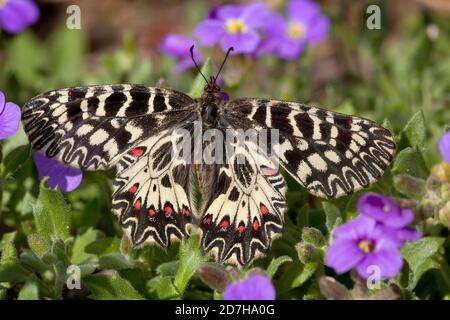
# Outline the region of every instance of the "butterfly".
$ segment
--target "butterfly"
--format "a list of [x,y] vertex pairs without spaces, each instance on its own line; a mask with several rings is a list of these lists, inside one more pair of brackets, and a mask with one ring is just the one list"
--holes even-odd
[[[130,84],[103,85],[65,88],[44,93],[25,103],[22,119],[26,133],[34,149],[69,166],[95,171],[116,168],[116,176],[113,183],[112,211],[116,214],[125,234],[136,247],[154,243],[165,248],[172,242],[188,236],[192,225],[198,226],[202,233],[201,243],[204,252],[213,255],[217,261],[248,266],[255,258],[268,253],[272,240],[280,236],[284,221],[283,215],[286,210],[286,183],[278,168],[278,164],[312,195],[327,198],[336,198],[364,188],[379,179],[392,160],[395,149],[394,139],[390,131],[370,120],[329,111],[305,104],[270,99],[242,98],[226,102],[216,81],[224,63],[217,73],[208,80],[202,95],[198,98],[167,88]],[[258,146],[251,142],[237,145],[226,163],[193,163],[174,156],[171,151],[178,142],[173,133],[179,128],[192,134],[198,121],[204,129],[214,129],[220,132],[252,129],[259,133],[265,130],[278,130],[279,134],[275,155],[278,162],[258,151]],[[189,134],[184,144],[191,147],[196,142]],[[201,187],[201,203],[197,201],[197,191]]]

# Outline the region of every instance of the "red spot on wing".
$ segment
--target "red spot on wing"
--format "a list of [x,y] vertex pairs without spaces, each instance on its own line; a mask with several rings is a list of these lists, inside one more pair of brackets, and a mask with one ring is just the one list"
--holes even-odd
[[155,216],[156,214],[155,210],[151,208],[151,210],[150,208],[148,212],[149,216]]
[[255,217],[253,221],[252,227],[254,231],[257,231],[260,227],[260,225],[258,219]]
[[269,212],[268,208],[263,204],[260,204],[260,208],[262,215],[267,215]]
[[190,213],[189,209],[185,207],[183,207],[182,210],[186,217],[190,217],[191,214]]
[[227,229],[229,226],[229,221],[227,220],[223,220],[220,224],[219,226],[222,228]]
[[240,224],[238,228],[239,233],[243,233],[245,230],[245,225],[241,224]]
[[205,224],[209,225],[211,222],[211,217],[205,217],[202,221],[203,224]]
[[137,190],[138,188],[138,184],[135,184],[127,191],[134,194]]
[[164,208],[165,215],[168,216],[172,214],[173,213],[173,209],[171,207],[167,206]]
[[134,157],[139,157],[143,155],[145,151],[145,149],[143,148],[137,148],[130,150],[129,153],[131,155]]
[[141,200],[139,198],[134,204],[134,209],[136,210],[140,210],[142,206]]
[[277,170],[269,167],[263,166],[261,168],[262,173],[266,176],[273,176],[277,174],[278,172]]

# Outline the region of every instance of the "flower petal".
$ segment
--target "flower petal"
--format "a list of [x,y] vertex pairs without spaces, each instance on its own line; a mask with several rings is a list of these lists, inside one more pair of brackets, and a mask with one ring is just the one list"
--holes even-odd
[[359,263],[356,269],[359,275],[365,279],[374,275],[378,270],[381,279],[392,278],[396,276],[401,270],[403,265],[403,260],[400,252],[398,248],[390,241],[386,241],[384,246],[371,253],[367,254],[363,260]]
[[[160,50],[166,54],[176,58],[190,57],[190,52],[189,50],[192,45],[194,45],[194,39],[180,35],[172,33],[166,35],[162,41],[160,46]],[[198,56],[198,49],[194,48],[194,57],[196,53]]]
[[[7,102],[4,106],[1,111],[0,120],[0,139],[4,139],[12,135],[18,131],[19,125],[21,117],[21,111],[19,107],[15,104],[11,102]],[[3,98],[4,101],[4,95]]]
[[243,33],[227,34],[222,38],[221,43],[221,48],[225,53],[230,47],[234,47],[232,54],[246,53],[250,53],[254,52],[258,45],[260,39],[258,33],[254,31]]
[[52,188],[59,187],[60,190],[66,192],[70,192],[76,189],[80,184],[82,180],[82,171],[76,168],[72,168],[65,165],[56,160],[49,158],[42,153],[38,152],[34,154],[34,161],[37,167],[38,171],[38,175],[40,180],[47,176],[49,177],[48,186]]
[[12,33],[17,33],[21,31],[28,26],[34,23],[38,20],[39,16],[39,10],[37,6],[33,1],[29,0],[15,0],[13,1],[8,1],[1,7],[0,14],[0,23],[5,31]]
[[215,20],[206,20],[199,24],[196,28],[194,33],[196,37],[198,37],[202,45],[206,47],[210,47],[217,43],[220,39],[225,33],[224,25],[221,21]]
[[280,40],[276,50],[275,51],[277,56],[283,59],[290,60],[292,60],[296,58],[303,52],[304,48],[304,42],[300,41],[293,40],[285,38],[284,40]]
[[439,149],[441,154],[443,158],[446,162],[450,163],[450,131],[449,131],[444,134],[441,137],[439,141]]
[[333,268],[338,274],[340,274],[348,271],[358,264],[364,257],[364,253],[359,249],[356,241],[350,239],[340,238],[333,241],[328,249],[326,256],[326,265]]
[[376,221],[368,217],[364,216],[359,216],[346,223],[341,225],[333,230],[334,237],[339,238],[345,238],[349,239],[356,240],[363,238],[367,238],[371,236],[376,226]]
[[0,92],[0,116],[2,113],[5,105],[5,101],[6,101],[4,93],[1,90]]
[[231,18],[239,18],[245,9],[247,5],[236,5],[231,4],[227,5],[224,5],[217,8],[215,12],[216,17],[221,20],[224,21]]
[[[258,28],[267,25],[272,25],[272,21],[268,20],[270,16],[270,12],[266,4],[262,3],[253,3],[246,6],[242,13],[240,18],[241,18],[246,26],[252,29]],[[267,22],[270,21],[270,23]]]
[[268,278],[260,274],[253,274],[246,279],[240,282],[234,283],[227,286],[225,290],[223,295],[225,300],[274,300],[276,295],[274,286],[273,285]]
[[390,227],[397,228],[401,228],[409,224],[413,221],[414,217],[414,213],[409,209],[403,209],[399,208],[395,202],[388,198],[378,194],[372,193],[365,193],[359,200],[358,205],[358,209],[361,214],[370,217],[374,219],[380,223]]
[[298,20],[304,23],[308,23],[309,20],[320,13],[320,9],[319,5],[312,1],[306,0],[291,0],[287,6],[287,10],[288,14],[291,19]]
[[[178,64],[174,67],[173,72],[175,73],[179,73],[185,70],[195,66],[195,65],[191,58],[189,57],[187,58],[185,58],[179,61]],[[196,59],[196,61],[200,61],[198,60]],[[195,59],[195,56],[194,57]]]
[[316,44],[323,41],[328,36],[330,25],[330,21],[328,17],[321,15],[316,18],[314,18],[312,23],[309,24],[307,28],[307,32],[305,40],[310,43],[315,44]]

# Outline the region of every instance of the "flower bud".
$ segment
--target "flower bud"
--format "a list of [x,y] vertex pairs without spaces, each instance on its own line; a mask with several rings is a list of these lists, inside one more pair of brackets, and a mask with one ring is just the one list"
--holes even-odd
[[379,291],[371,296],[370,297],[371,300],[396,300],[400,299],[402,295],[402,291],[401,288],[394,284],[391,284],[390,286]]
[[439,210],[439,218],[442,224],[443,224],[448,228],[450,229],[450,202],[447,202],[444,206],[444,207]]
[[227,272],[219,267],[212,264],[204,264],[198,268],[197,273],[200,279],[211,288],[217,291],[222,292],[229,283],[231,282]]
[[297,252],[299,259],[303,264],[308,264],[306,263],[317,261],[319,257],[319,252],[317,248],[313,245],[309,243],[303,242],[301,242],[296,245]]
[[325,242],[325,238],[320,230],[317,229],[312,227],[304,227],[302,230],[302,240],[305,242],[310,243],[318,247],[324,246]]
[[431,170],[431,175],[441,182],[450,182],[450,163],[445,162],[441,162],[441,163],[434,165]]
[[411,198],[420,198],[423,194],[425,190],[425,180],[418,178],[405,174],[394,175],[393,180],[394,186],[398,191],[407,196]]
[[319,281],[319,286],[320,290],[325,297],[329,300],[351,300],[351,296],[347,288],[343,285],[335,280],[334,278],[322,276]]

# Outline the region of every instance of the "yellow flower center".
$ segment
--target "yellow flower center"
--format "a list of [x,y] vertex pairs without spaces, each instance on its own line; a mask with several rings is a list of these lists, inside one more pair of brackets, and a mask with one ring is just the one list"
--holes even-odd
[[389,205],[384,205],[383,208],[384,213],[385,212],[389,212],[391,209]]
[[5,3],[9,0],[0,0],[0,7],[5,4],[7,4]]
[[288,26],[288,30],[287,30],[289,37],[296,39],[299,39],[304,37],[305,33],[305,28],[302,23],[296,22],[290,22]]
[[365,253],[368,253],[373,251],[374,249],[374,245],[372,241],[370,240],[363,240],[358,243],[358,245],[359,249]]
[[229,33],[244,33],[247,29],[247,28],[243,21],[239,19],[229,19],[226,23],[226,27]]

